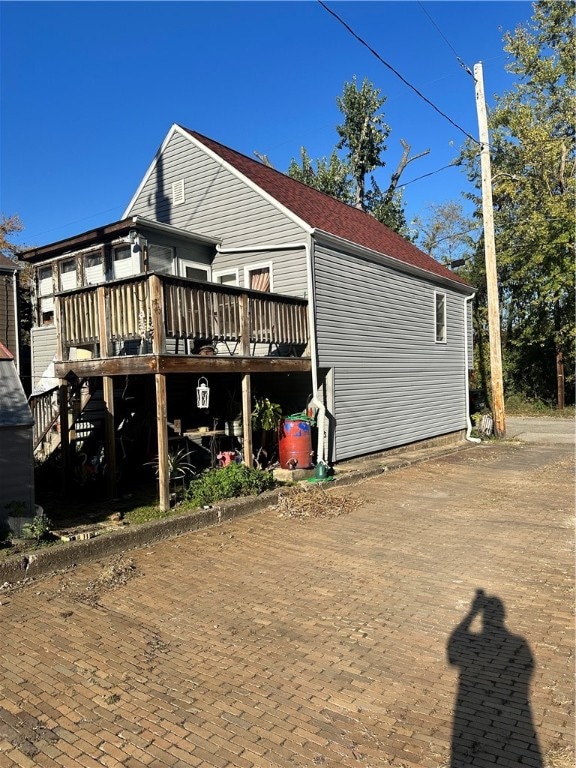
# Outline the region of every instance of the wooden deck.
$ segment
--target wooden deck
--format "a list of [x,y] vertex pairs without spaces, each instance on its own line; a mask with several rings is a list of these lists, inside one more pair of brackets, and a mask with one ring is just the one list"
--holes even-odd
[[309,371],[311,366],[308,351],[309,332],[307,300],[190,280],[161,274],[151,273],[58,294],[55,298],[55,320],[58,333],[58,344],[55,367],[55,376],[63,378],[72,370],[78,377],[210,371],[226,373],[285,372]]

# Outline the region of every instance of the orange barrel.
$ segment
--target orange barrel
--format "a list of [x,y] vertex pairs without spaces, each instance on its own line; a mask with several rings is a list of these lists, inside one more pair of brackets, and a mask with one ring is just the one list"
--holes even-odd
[[288,469],[309,469],[312,465],[312,450],[311,427],[310,422],[304,419],[292,419],[288,418],[282,420],[279,427],[279,458],[281,468]]

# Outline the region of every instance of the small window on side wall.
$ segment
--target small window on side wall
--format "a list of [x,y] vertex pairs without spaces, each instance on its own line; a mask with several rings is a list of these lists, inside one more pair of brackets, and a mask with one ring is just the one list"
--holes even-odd
[[435,292],[434,297],[435,330],[435,341],[438,343],[446,343],[447,338],[446,331],[446,293]]

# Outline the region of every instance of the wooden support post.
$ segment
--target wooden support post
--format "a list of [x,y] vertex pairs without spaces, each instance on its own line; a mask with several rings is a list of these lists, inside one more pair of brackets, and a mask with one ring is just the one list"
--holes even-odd
[[490,355],[492,407],[494,422],[494,432],[497,437],[504,438],[506,433],[501,350],[500,322],[494,229],[492,188],[489,139],[484,89],[482,63],[474,65],[474,77],[479,128],[482,194],[486,275]]
[[244,463],[247,467],[252,467],[252,457],[253,447],[251,414],[252,410],[251,395],[251,377],[249,373],[242,376],[242,400],[243,422],[243,441]]
[[113,378],[108,376],[103,376],[103,399],[105,407],[104,423],[105,431],[106,484],[108,497],[113,499],[116,495],[116,457],[115,434],[115,415]]
[[170,507],[170,481],[168,465],[168,438],[167,415],[167,400],[166,377],[164,374],[155,374],[156,396],[157,430],[158,466],[159,500],[159,504],[161,511],[167,511]]
[[165,322],[164,299],[163,285],[159,275],[151,274],[149,278],[152,324],[153,333],[152,346],[154,354],[161,354],[165,352]]
[[240,354],[243,356],[250,356],[250,332],[251,324],[250,320],[249,299],[248,294],[241,294],[239,298],[239,309],[240,331]]
[[[253,447],[251,411],[252,413],[251,392],[251,378],[249,373],[242,376],[242,401],[243,423],[243,442],[244,464],[249,467],[252,467],[252,457]],[[248,357],[250,354],[250,326],[251,328],[249,305],[249,298],[247,294],[242,294],[239,298],[240,326],[241,333],[240,340],[240,345],[241,355]]]
[[59,416],[61,445],[62,467],[62,490],[64,494],[68,491],[70,483],[71,466],[70,455],[69,426],[68,399],[68,384],[66,380],[60,379],[58,394],[59,408]]

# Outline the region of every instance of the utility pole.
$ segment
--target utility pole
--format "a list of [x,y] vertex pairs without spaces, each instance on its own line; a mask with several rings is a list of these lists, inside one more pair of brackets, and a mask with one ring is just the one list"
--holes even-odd
[[488,312],[492,403],[495,436],[503,439],[506,433],[501,350],[499,303],[493,213],[492,186],[489,141],[482,64],[478,63],[474,67],[475,91],[481,149],[480,155],[481,165],[482,197]]

